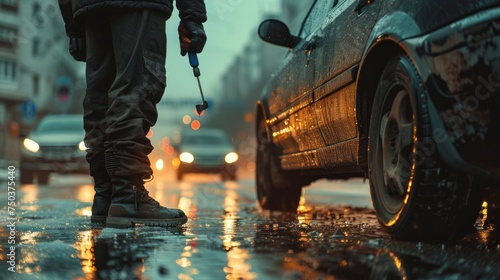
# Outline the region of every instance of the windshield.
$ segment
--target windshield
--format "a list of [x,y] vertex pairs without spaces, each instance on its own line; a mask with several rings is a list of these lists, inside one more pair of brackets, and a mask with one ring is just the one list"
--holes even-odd
[[36,130],[36,132],[53,132],[72,131],[79,132],[83,130],[83,120],[81,119],[66,119],[62,116],[61,119],[56,119],[46,120],[42,121]]
[[184,144],[195,145],[221,145],[228,144],[228,142],[226,138],[221,135],[197,135],[195,136],[190,136],[185,138],[183,142]]

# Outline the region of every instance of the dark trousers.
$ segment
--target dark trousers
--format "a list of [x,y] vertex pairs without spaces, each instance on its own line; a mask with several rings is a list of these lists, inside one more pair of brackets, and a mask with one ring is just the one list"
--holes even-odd
[[106,169],[111,178],[149,177],[153,174],[148,156],[154,148],[146,135],[149,130],[157,121],[157,112],[156,105],[160,100],[164,92],[166,84],[165,62],[166,50],[165,18],[162,14],[147,10],[108,10],[104,13],[95,13],[86,17],[86,32],[87,50],[86,73],[87,90],[84,102],[84,127],[86,132],[85,141],[87,148],[87,160],[90,164],[91,174],[94,178]]

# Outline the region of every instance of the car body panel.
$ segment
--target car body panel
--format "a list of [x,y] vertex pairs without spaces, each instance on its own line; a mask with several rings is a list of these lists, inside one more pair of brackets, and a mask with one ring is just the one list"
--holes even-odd
[[418,61],[427,67],[423,74],[423,78],[427,88],[433,93],[429,98],[432,102],[433,126],[435,145],[447,163],[457,169],[488,178],[500,179],[500,152],[497,146],[500,141],[500,76],[500,8],[496,8],[479,12],[445,27],[419,38],[407,40],[407,44],[417,50]]
[[[415,65],[428,91],[431,113],[435,135],[435,147],[449,165],[476,174],[498,179],[500,168],[498,159],[499,123],[499,58],[498,24],[500,0],[458,1],[373,1],[362,8],[359,16],[355,14],[356,5],[363,1],[340,0],[316,32],[305,37],[288,55],[280,68],[266,86],[258,105],[270,131],[270,140],[276,146],[275,156],[283,169],[327,174],[366,176],[367,133],[372,100],[376,84],[383,68],[392,51],[406,54]],[[463,109],[475,92],[481,90],[480,97],[488,96],[477,105],[479,109],[470,112]],[[479,80],[482,88],[465,90],[469,79]],[[306,67],[314,68],[312,83]],[[453,35],[461,32],[467,33],[471,36]],[[483,65],[486,60],[495,62],[490,65]],[[484,73],[474,72],[476,68],[481,68]],[[384,52],[383,48],[387,48],[383,57],[376,57]],[[472,41],[473,46],[463,46]],[[350,32],[340,29],[348,27]],[[487,22],[487,28],[480,22]],[[488,156],[487,151],[494,149]]]

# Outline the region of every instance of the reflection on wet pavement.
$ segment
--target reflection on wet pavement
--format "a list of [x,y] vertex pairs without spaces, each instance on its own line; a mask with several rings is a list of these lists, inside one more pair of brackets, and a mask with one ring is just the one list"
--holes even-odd
[[[18,190],[19,202],[16,229],[16,276],[8,279],[204,279],[410,279],[416,278],[485,279],[496,277],[500,271],[500,247],[497,233],[492,229],[478,229],[459,244],[435,244],[394,241],[381,229],[372,208],[323,203],[348,196],[344,190],[339,194],[322,189],[307,191],[301,202],[298,213],[286,213],[261,211],[256,207],[253,181],[221,182],[206,179],[175,183],[163,181],[149,187],[151,195],[168,207],[179,207],[187,213],[190,222],[180,228],[162,228],[139,226],[129,229],[98,228],[90,224],[90,209],[93,193],[92,185],[85,183],[56,183],[50,186],[25,185]],[[3,226],[0,230],[1,249],[0,270],[7,271],[6,260],[8,229]],[[353,194],[353,201],[360,201],[359,194]]]

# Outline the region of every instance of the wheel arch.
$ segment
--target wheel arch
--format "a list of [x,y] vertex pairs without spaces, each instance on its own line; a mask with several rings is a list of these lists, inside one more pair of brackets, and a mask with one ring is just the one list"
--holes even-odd
[[[258,135],[259,131],[259,124],[261,120],[267,121],[268,117],[268,110],[266,110],[267,106],[266,107],[266,102],[262,100],[258,100],[256,105],[255,112],[256,119],[255,123],[254,132],[256,137],[261,137]],[[269,142],[272,140],[271,137],[270,129],[266,124],[266,129],[267,141]]]
[[359,166],[368,174],[368,134],[373,101],[378,84],[380,78],[384,69],[391,58],[403,54],[407,54],[403,47],[395,40],[390,38],[385,38],[376,42],[367,52],[360,66],[358,73],[356,88],[356,116],[359,133],[359,139],[358,162]]

